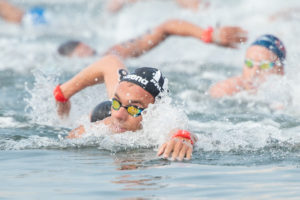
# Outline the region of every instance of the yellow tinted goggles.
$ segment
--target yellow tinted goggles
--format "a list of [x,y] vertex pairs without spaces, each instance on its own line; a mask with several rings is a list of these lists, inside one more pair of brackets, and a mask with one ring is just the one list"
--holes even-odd
[[263,70],[267,70],[273,68],[275,66],[275,62],[271,62],[267,61],[256,62],[252,60],[248,59],[245,60],[245,64],[248,68],[252,68],[255,64],[256,65],[261,69]]
[[137,117],[141,115],[141,114],[144,109],[134,105],[122,106],[122,105],[117,99],[113,98],[112,101],[112,107],[114,110],[118,110],[122,107],[126,109],[129,115],[134,116],[132,117]]

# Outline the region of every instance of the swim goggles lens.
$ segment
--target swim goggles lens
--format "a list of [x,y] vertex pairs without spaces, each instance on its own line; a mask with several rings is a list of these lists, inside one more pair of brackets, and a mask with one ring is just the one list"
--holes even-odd
[[270,65],[270,63],[262,63],[260,66],[260,67],[262,70],[266,70],[270,68],[271,68]]
[[117,99],[113,98],[112,101],[112,108],[115,110],[119,110],[121,106],[122,107],[123,107],[127,110],[128,114],[129,114],[134,117],[137,117],[141,115],[141,113],[144,109],[138,107],[133,105],[126,106],[122,106],[120,102]]
[[259,67],[259,68],[263,70],[267,70],[275,66],[275,63],[273,62],[263,61],[259,63],[255,63],[254,61],[247,59],[245,60],[245,64],[248,68],[252,68],[253,66],[257,64]]
[[112,99],[112,108],[115,110],[119,110],[121,106],[120,102],[115,99]]
[[247,60],[246,58],[245,63],[245,64],[248,68],[252,68],[253,66],[253,62],[251,60]]

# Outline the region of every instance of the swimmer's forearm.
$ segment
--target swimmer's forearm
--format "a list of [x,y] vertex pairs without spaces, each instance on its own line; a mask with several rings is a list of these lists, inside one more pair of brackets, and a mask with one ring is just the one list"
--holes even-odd
[[204,29],[198,26],[183,20],[169,20],[162,25],[164,29],[164,34],[167,35],[172,35],[187,36],[196,38],[201,39],[201,36]]
[[113,94],[114,88],[118,81],[118,75],[117,70],[124,67],[123,63],[119,61],[119,59],[115,56],[110,55],[104,57],[98,61],[89,66],[83,70],[70,80],[60,86],[61,90],[65,98],[68,99],[78,92],[89,86],[105,82],[107,89],[107,91],[110,98]]
[[163,31],[163,30],[160,26],[148,32],[141,36],[123,43],[119,44],[116,45],[109,49],[106,54],[110,54],[117,55],[124,59],[131,57],[137,57],[150,50],[162,42],[166,37],[166,36]]

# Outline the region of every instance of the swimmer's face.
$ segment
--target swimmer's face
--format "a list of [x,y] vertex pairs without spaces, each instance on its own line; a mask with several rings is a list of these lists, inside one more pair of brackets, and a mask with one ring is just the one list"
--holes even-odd
[[[257,80],[261,80],[261,81],[265,79],[267,75],[273,74],[277,74],[282,75],[284,74],[283,67],[284,66],[280,66],[280,62],[277,56],[271,51],[264,47],[256,45],[252,45],[254,46],[249,47],[246,53],[245,60],[249,60],[252,61],[253,65],[252,67],[248,67],[245,63],[244,65],[243,74],[243,79],[249,81]],[[269,63],[272,62],[276,64],[272,67],[268,68],[263,67],[261,63]]]
[[79,57],[81,58],[88,57],[92,56],[96,54],[96,51],[89,46],[83,43],[79,43],[73,51],[70,56],[71,57]]
[[[119,84],[114,95],[114,99],[115,98],[124,106],[134,105],[140,108],[147,108],[150,103],[154,103],[154,97],[148,92],[139,86],[135,84],[128,82],[124,81]],[[110,127],[114,133],[119,133],[127,131],[135,131],[142,128],[141,127],[142,116],[134,117],[130,115],[124,107],[120,107],[120,109],[118,110],[111,109],[111,122]]]

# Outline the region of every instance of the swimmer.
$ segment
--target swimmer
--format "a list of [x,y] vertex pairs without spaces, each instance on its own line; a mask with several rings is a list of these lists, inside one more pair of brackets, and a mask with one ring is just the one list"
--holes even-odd
[[18,24],[25,23],[29,23],[35,25],[42,24],[46,24],[47,22],[45,15],[45,10],[44,8],[39,6],[33,7],[27,11],[25,11],[10,3],[5,0],[0,0],[0,16],[5,20],[8,22]]
[[[105,83],[109,98],[111,98],[110,115],[105,117],[104,119],[91,124],[91,126],[102,123],[108,126],[112,133],[122,133],[128,131],[136,131],[142,128],[141,124],[142,118],[142,112],[151,104],[155,103],[155,100],[160,97],[163,93],[167,91],[167,80],[163,75],[159,69],[146,67],[138,68],[132,73],[128,73],[124,65],[116,55],[107,55],[97,62],[82,71],[72,79],[65,83],[56,87],[54,91],[54,96],[60,111],[58,112],[68,112],[70,108],[70,103],[69,98],[77,92],[88,86],[98,83]],[[157,154],[158,156],[163,155],[165,159],[171,156],[173,160],[177,160],[190,159],[193,151],[193,144],[197,141],[197,137],[191,133],[185,130],[174,129],[174,130],[170,132],[168,141],[160,147]],[[80,126],[69,133],[68,138],[76,138],[85,133],[84,127]]]
[[[114,46],[109,49],[104,55],[110,54],[112,53],[124,59],[130,57],[137,57],[141,55],[145,52],[153,48],[162,42],[167,38],[173,35],[187,37],[193,37],[202,41],[206,43],[212,43],[221,46],[235,48],[239,43],[247,41],[246,32],[242,28],[234,26],[226,26],[215,28],[210,27],[206,29],[200,27],[183,20],[169,20],[165,22],[141,36],[137,38]],[[96,51],[91,47],[79,41],[69,41],[59,46],[58,51],[60,55],[71,57],[87,57],[91,56],[96,55]]]
[[246,51],[244,66],[242,74],[217,83],[210,88],[209,92],[211,96],[217,98],[233,95],[239,92],[244,91],[255,92],[260,85],[260,84],[264,82],[269,75],[277,75],[281,76],[284,75],[284,63],[286,56],[286,51],[284,46],[282,42],[276,37],[272,35],[262,35],[255,40]]

